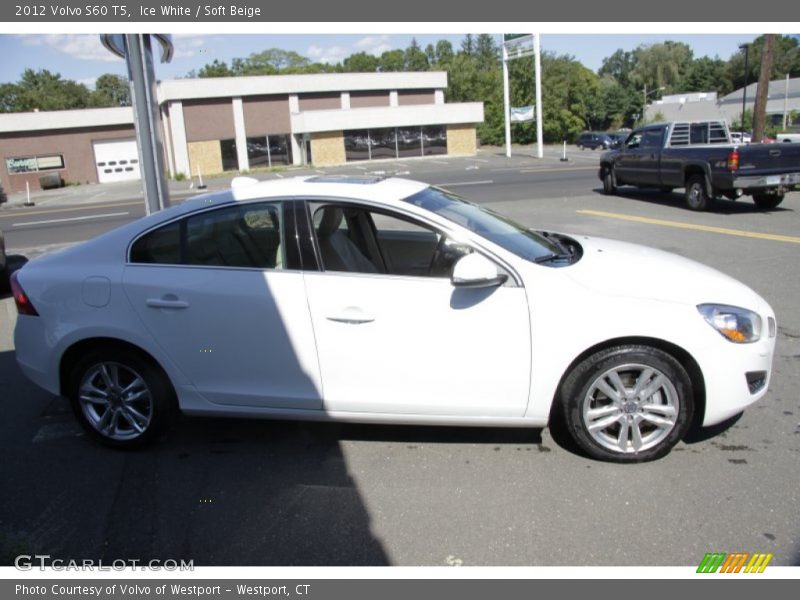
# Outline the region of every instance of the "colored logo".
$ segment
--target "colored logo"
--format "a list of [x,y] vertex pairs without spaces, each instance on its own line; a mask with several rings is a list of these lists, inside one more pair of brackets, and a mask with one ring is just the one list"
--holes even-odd
[[774,556],[770,553],[725,553],[719,552],[717,553],[706,553],[703,559],[697,569],[696,573],[763,573]]

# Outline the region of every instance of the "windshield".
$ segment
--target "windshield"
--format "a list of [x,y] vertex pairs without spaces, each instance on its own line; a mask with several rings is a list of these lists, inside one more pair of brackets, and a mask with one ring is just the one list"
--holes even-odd
[[428,210],[472,231],[520,257],[534,262],[561,253],[559,247],[540,234],[526,228],[510,219],[483,207],[469,202],[449,192],[434,187],[430,187],[418,193],[408,197],[404,201]]

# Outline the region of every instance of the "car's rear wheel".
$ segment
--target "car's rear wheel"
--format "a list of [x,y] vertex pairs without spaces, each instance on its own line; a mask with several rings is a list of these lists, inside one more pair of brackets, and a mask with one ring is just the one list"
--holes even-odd
[[691,210],[700,211],[706,210],[711,207],[712,200],[709,196],[706,187],[705,177],[702,175],[694,175],[689,177],[686,183],[686,190],[685,197],[687,205]]
[[603,190],[604,194],[609,195],[614,195],[616,192],[616,186],[614,174],[612,168],[606,168],[603,172]]
[[754,202],[758,208],[767,210],[775,208],[780,205],[784,198],[784,194],[755,194],[753,197]]
[[650,346],[626,345],[604,350],[590,356],[577,365],[567,377],[562,386],[559,400],[568,432],[577,445],[591,457],[602,460],[622,463],[647,461],[664,457],[687,432],[693,415],[692,389],[690,379],[682,365],[669,354]]
[[69,397],[77,419],[90,436],[104,444],[120,448],[132,448],[139,447],[153,440],[165,427],[175,408],[174,391],[165,374],[149,360],[137,353],[123,348],[110,347],[93,350],[81,359],[72,370],[69,388]]

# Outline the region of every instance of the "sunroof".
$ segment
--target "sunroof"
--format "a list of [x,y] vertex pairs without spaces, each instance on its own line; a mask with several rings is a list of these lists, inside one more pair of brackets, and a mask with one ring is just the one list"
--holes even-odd
[[378,176],[360,176],[338,175],[314,176],[306,180],[307,182],[318,183],[333,183],[356,184],[360,184],[364,185],[369,184],[374,184],[382,181],[386,177]]

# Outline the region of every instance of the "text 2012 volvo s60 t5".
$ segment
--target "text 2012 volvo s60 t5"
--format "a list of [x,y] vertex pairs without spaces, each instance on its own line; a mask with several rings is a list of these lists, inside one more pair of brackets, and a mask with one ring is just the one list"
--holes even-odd
[[541,427],[554,415],[562,418],[575,442],[593,458],[632,463],[664,456],[695,421],[710,426],[735,415],[767,393],[777,328],[771,306],[748,287],[706,266],[661,251],[611,240],[534,231],[438,188],[403,179],[310,177],[267,182],[235,181],[231,191],[202,196],[127,225],[65,251],[32,261],[14,276],[13,286],[19,317],[15,335],[17,358],[27,376],[50,392],[67,396],[87,432],[113,446],[136,446],[154,438],[174,409],[197,415],[246,416],[387,423]]

